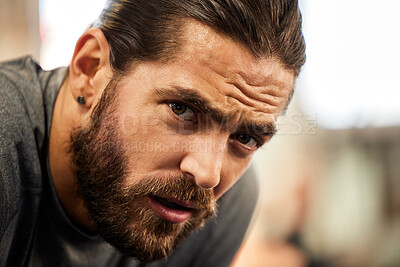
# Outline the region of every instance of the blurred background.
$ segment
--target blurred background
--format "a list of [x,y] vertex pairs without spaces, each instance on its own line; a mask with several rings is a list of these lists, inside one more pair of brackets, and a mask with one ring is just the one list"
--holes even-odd
[[[260,178],[261,195],[257,212],[245,242],[231,267],[364,266],[400,267],[400,81],[399,77],[400,67],[400,17],[397,13],[400,9],[400,0],[299,0],[303,16],[303,28],[307,46],[307,62],[297,82],[295,96],[289,110],[278,121],[279,133],[257,153],[254,163]],[[105,0],[0,0],[0,61],[30,54],[46,69],[68,65],[78,38],[96,18],[104,5]]]

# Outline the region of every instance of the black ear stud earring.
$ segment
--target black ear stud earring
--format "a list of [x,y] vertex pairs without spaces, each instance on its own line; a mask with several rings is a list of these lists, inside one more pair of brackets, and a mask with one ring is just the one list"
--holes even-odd
[[77,102],[80,104],[85,104],[85,98],[82,96],[78,96],[77,98]]

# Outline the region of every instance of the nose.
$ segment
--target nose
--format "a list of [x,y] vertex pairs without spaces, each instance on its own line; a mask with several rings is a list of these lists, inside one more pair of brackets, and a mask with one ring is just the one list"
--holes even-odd
[[202,188],[207,189],[211,189],[217,186],[220,182],[221,174],[224,158],[226,145],[222,139],[220,142],[212,141],[206,142],[198,140],[195,144],[199,144],[200,148],[195,146],[188,146],[193,148],[188,150],[180,165],[181,171],[188,174],[194,178],[197,185]]

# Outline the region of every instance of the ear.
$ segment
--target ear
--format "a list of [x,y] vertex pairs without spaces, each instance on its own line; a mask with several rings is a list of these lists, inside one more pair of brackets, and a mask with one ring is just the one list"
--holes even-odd
[[78,97],[83,97],[85,101],[78,105],[86,109],[89,109],[97,103],[97,99],[104,89],[110,78],[108,74],[110,74],[109,57],[109,45],[102,31],[98,29],[91,28],[84,33],[77,42],[70,66],[69,79],[70,90],[76,103],[78,103]]

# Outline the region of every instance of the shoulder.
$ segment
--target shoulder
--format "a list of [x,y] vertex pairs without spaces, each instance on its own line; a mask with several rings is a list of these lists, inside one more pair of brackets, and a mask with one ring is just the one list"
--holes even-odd
[[[10,142],[17,144],[32,141],[38,146],[42,146],[45,128],[45,112],[43,96],[43,90],[40,81],[40,77],[41,69],[35,61],[30,57],[24,57],[11,61],[0,63],[0,136],[2,136],[3,142],[6,142],[9,148]],[[34,140],[30,140],[32,136],[34,132]]]
[[[28,164],[23,160],[33,160],[30,154],[36,155],[43,142],[45,123],[43,101],[43,95],[41,91],[38,76],[35,69],[37,64],[31,59],[27,57],[16,60],[0,64],[0,143],[1,141],[0,151],[2,162],[0,162],[2,168],[9,168],[17,163],[21,163]],[[12,160],[13,164],[7,164],[7,162]],[[26,155],[26,158],[20,155]],[[17,151],[18,155],[14,155]]]
[[41,184],[40,179],[41,173],[38,149],[43,141],[44,123],[42,95],[37,74],[37,64],[29,57],[3,63],[0,63],[0,176],[0,216],[0,240],[7,229],[9,223],[16,214],[21,196],[23,190],[38,189]]
[[3,113],[8,113],[9,119],[15,119],[15,117],[22,116],[28,117],[34,123],[40,124],[43,116],[43,94],[39,76],[41,71],[42,71],[39,65],[30,57],[24,57],[14,60],[0,63],[0,92],[1,96],[0,103],[0,108]]

